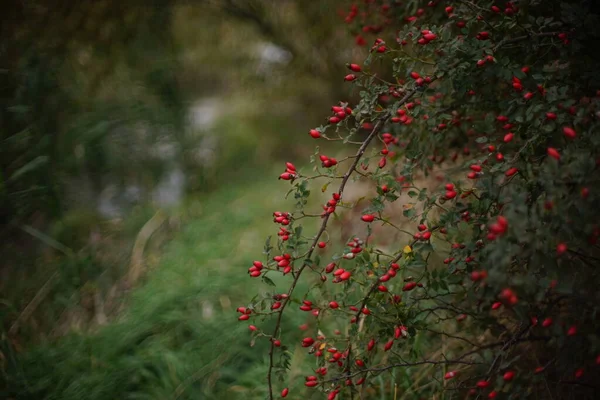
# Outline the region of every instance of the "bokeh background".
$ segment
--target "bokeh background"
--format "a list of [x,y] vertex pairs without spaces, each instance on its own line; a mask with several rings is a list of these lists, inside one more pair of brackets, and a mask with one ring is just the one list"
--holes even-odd
[[[284,198],[286,188],[277,179],[284,160],[307,164],[315,145],[306,132],[324,122],[331,105],[359,97],[343,85],[345,63],[362,59],[365,49],[355,45],[355,33],[347,31],[339,1],[263,0],[3,0],[0,11],[0,399],[259,399],[265,396],[265,341],[250,342],[247,326],[238,323],[235,307],[246,304],[261,286],[250,284],[246,271],[249,261],[260,258],[266,236],[277,232],[269,217],[274,210],[289,207]],[[302,367],[311,361],[293,344],[288,353],[296,356],[285,386],[303,386]],[[298,332],[306,320],[287,318],[283,329]]]

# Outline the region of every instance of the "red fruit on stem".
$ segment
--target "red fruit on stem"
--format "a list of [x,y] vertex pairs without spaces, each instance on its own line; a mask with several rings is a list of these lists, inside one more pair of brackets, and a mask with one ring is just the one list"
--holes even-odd
[[508,169],[505,173],[505,176],[510,177],[514,175],[518,172],[518,169],[513,167],[513,168]]
[[361,217],[362,221],[367,222],[373,222],[375,218],[375,216],[371,214],[366,214]]
[[319,131],[315,129],[311,129],[309,132],[310,136],[315,139],[317,139],[321,137],[321,135]]
[[457,374],[457,372],[453,371],[449,371],[451,372],[447,372],[444,376],[444,380],[445,378],[446,380],[454,378]]
[[389,351],[392,347],[394,343],[394,339],[390,340],[386,343],[384,347],[384,351]]
[[547,155],[557,160],[560,160],[560,154],[557,149],[550,147],[547,150]]
[[563,127],[563,131],[564,135],[568,138],[573,139],[576,137],[576,133],[574,129],[570,127]]
[[359,72],[361,71],[361,67],[357,64],[349,64],[348,67],[351,70],[355,72]]

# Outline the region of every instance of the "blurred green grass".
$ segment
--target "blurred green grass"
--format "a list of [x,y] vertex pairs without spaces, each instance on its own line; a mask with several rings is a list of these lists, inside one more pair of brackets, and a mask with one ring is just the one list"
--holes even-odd
[[[158,267],[148,272],[144,282],[132,292],[125,314],[114,322],[88,334],[70,334],[54,342],[41,345],[16,355],[18,368],[9,372],[9,391],[5,396],[21,399],[224,399],[256,399],[265,397],[266,356],[268,344],[266,339],[257,340],[254,347],[250,347],[250,334],[246,323],[238,322],[235,308],[246,304],[256,289],[267,290],[267,286],[249,278],[246,271],[250,260],[265,258],[261,253],[266,236],[277,231],[271,220],[271,212],[283,204],[280,187],[283,183],[275,179],[273,171],[256,178],[256,172],[243,174],[248,178],[225,186],[203,199],[201,216],[189,222],[167,247]],[[305,322],[302,316],[284,318],[284,331],[299,331],[298,326]]]

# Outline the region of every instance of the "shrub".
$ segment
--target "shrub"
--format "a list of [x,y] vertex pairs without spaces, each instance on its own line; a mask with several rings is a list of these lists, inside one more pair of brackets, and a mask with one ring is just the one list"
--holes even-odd
[[[288,348],[299,344],[315,358],[314,369],[305,371],[307,391],[321,390],[330,399],[364,397],[376,393],[396,399],[399,384],[405,398],[465,398],[593,398],[600,367],[597,314],[598,292],[598,193],[600,86],[594,69],[599,57],[590,44],[598,39],[598,12],[590,2],[528,1],[454,1],[409,2],[367,1],[353,3],[343,15],[357,45],[367,47],[368,55],[362,64],[348,64],[349,72],[340,72],[340,84],[354,85],[361,92],[358,104],[336,103],[325,124],[311,129],[305,140],[333,141],[356,150],[339,160],[316,151],[310,170],[287,163],[279,179],[290,185],[295,201],[289,211],[273,212],[278,231],[277,241],[264,247],[265,259],[249,264],[249,275],[275,286],[269,277],[283,273],[289,280],[288,286],[257,295],[249,305],[238,309],[240,321],[248,321],[253,338],[269,341],[268,398],[301,397],[301,389],[286,379],[291,357]],[[312,319],[301,343],[289,343],[280,325],[288,313],[311,313]],[[350,214],[352,232],[336,240],[331,223]],[[309,210],[308,199],[318,187],[327,194],[322,211]],[[365,187],[365,181],[372,184],[361,199],[350,199],[346,192],[349,187]],[[262,321],[275,319],[275,328],[262,330]],[[309,291],[298,293],[298,282],[311,284]],[[318,220],[316,231],[308,222]]]

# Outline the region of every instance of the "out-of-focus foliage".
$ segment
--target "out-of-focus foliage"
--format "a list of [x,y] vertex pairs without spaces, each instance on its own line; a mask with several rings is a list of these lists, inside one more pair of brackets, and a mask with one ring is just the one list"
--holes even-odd
[[[170,373],[172,357],[180,359],[179,380],[166,385],[172,390],[202,367],[208,355],[187,350],[190,345],[213,351],[214,342],[199,340],[207,328],[200,324],[180,337],[177,326],[198,315],[179,312],[177,304],[191,304],[184,289],[178,301],[164,294],[160,283],[146,294],[162,306],[170,304],[166,313],[131,310],[132,318],[93,337],[86,336],[122,313],[131,289],[126,279],[135,242],[160,206],[181,206],[170,212],[158,238],[148,243],[147,266],[168,265],[156,262],[162,244],[177,222],[203,212],[208,193],[254,179],[277,158],[311,150],[295,139],[323,119],[321,109],[355,94],[338,84],[346,61],[358,50],[337,17],[338,1],[202,0],[117,1],[113,0],[6,0],[0,7],[0,258],[1,375],[12,388],[0,397],[35,398],[82,398],[116,398],[148,396],[142,380],[161,386],[155,377]],[[195,281],[200,298],[212,296],[229,283]],[[219,338],[233,328],[213,321],[209,324]],[[118,375],[131,373],[132,386],[122,386]],[[144,347],[150,331],[156,333],[156,346]],[[259,375],[256,368],[240,378],[249,382]],[[33,353],[27,352],[32,342],[47,344]],[[202,204],[192,206],[187,196],[201,196]],[[148,352],[164,355],[160,361],[143,357]],[[174,356],[165,349],[163,339],[178,350]],[[75,329],[83,335],[59,339]],[[193,241],[212,241],[210,233]],[[228,375],[238,374],[238,367],[229,367]],[[112,390],[97,386],[110,381]],[[187,268],[185,275],[205,264]],[[165,328],[175,336],[162,336]],[[166,398],[160,390],[154,398]],[[176,322],[165,324],[161,317]]]

